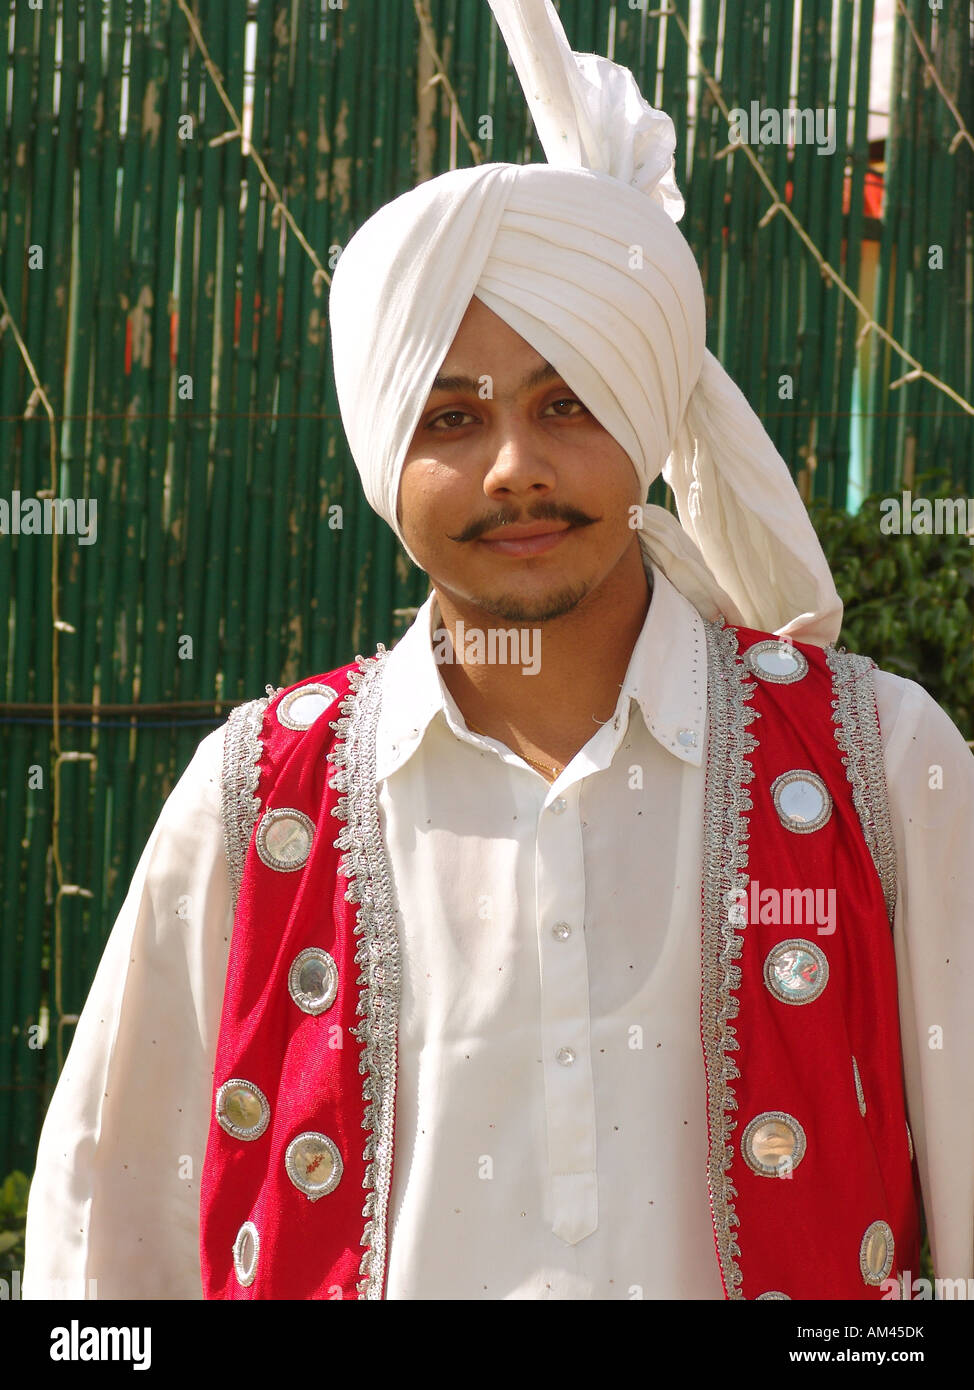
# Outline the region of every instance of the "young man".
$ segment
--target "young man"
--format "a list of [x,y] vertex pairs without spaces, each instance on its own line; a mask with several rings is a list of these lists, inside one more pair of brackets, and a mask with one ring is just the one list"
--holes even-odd
[[[553,166],[486,165],[437,178],[379,210],[342,253],[330,300],[335,368],[345,429],[369,499],[431,578],[434,592],[396,648],[251,702],[205,741],[162,811],[101,964],[44,1127],[29,1211],[26,1296],[43,1297],[48,1279],[96,1280],[98,1298],[876,1298],[893,1296],[918,1257],[920,1180],[939,1275],[971,1275],[974,1135],[966,979],[974,966],[968,880],[974,764],[958,731],[922,689],[833,648],[842,608],[796,489],[758,421],[705,348],[702,283],[674,220],[682,209],[672,176],[672,127],[640,99],[629,73],[591,55],[573,59],[550,9],[494,2]],[[661,469],[676,493],[683,523],[640,502]]]

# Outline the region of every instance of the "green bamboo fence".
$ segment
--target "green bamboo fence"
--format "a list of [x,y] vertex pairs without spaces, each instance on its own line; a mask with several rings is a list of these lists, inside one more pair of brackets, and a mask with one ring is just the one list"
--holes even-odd
[[[340,429],[327,332],[327,286],[282,217],[242,142],[221,139],[230,122],[177,0],[80,0],[63,8],[5,4],[0,22],[0,285],[58,419],[58,494],[97,502],[98,543],[59,537],[59,693],[65,761],[61,763],[60,895],[51,864],[51,536],[0,537],[0,609],[10,614],[0,694],[0,847],[0,1170],[31,1167],[41,1117],[108,933],[163,800],[202,737],[224,719],[230,705],[397,639],[428,585],[365,503]],[[875,333],[859,341],[861,322],[780,214],[760,226],[770,200],[741,149],[727,154],[728,125],[674,21],[624,0],[562,0],[560,11],[571,43],[633,67],[645,94],[673,114],[687,235],[701,266],[709,310],[709,343],[756,407],[807,496],[846,505],[853,447],[864,450],[871,485],[891,492],[936,467],[963,492],[974,491],[974,419],[926,381],[892,385],[908,367]],[[974,399],[972,270],[974,151],[966,141],[948,153],[957,126],[901,20],[897,20],[891,135],[883,152],[866,144],[874,0],[701,0],[700,55],[730,107],[836,109],[836,153],[758,143],[752,149],[825,258],[858,291],[867,248],[879,237],[875,314],[921,363],[969,401]],[[326,268],[373,209],[427,176],[474,161],[421,39],[413,1],[192,0],[201,31],[238,113],[250,92],[252,139],[296,221]],[[436,46],[482,160],[544,158],[485,0],[428,0]],[[41,409],[25,418],[30,381],[10,332],[0,333],[0,499],[48,487],[49,426]],[[974,129],[974,49],[963,8],[909,1],[909,11],[969,129]],[[863,214],[866,177],[885,160],[884,216],[875,224]]]

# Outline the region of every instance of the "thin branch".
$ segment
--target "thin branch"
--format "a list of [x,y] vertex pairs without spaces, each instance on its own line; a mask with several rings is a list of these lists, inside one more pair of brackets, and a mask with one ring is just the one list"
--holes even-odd
[[[853,305],[865,321],[861,336],[870,331],[875,332],[914,369],[891,385],[891,389],[910,381],[923,379],[953,399],[966,413],[974,415],[974,405],[943,381],[931,373],[876,320],[848,284],[827,261],[779,192],[749,145],[745,143],[734,143],[733,148],[744,155],[753,167],[772,199],[772,204],[761,220],[761,227],[780,212],[792,226],[818,265],[827,282],[834,283]],[[666,16],[674,19],[688,46],[694,53],[706,85],[726,120],[730,123],[730,112],[719,86],[704,63],[698,47],[692,40],[682,15],[675,9],[666,7],[650,12],[652,16]]]

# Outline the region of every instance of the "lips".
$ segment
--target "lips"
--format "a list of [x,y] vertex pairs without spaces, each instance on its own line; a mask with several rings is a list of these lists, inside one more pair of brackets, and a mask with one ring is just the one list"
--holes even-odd
[[566,524],[559,526],[541,523],[502,527],[501,535],[495,538],[485,536],[477,542],[497,554],[504,554],[516,557],[524,557],[542,554],[560,545],[567,534],[574,528]]
[[499,529],[499,534],[488,533],[483,539],[498,540],[534,538],[538,536],[552,534],[568,529],[568,523],[536,522],[512,525],[508,525]]

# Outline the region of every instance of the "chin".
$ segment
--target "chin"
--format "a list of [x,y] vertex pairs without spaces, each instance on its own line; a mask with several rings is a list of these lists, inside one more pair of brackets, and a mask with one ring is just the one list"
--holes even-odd
[[558,588],[542,594],[520,594],[512,593],[490,594],[471,594],[470,599],[478,608],[491,615],[513,623],[540,623],[556,619],[570,612],[579,604],[589,591],[589,585],[576,583],[572,585]]

